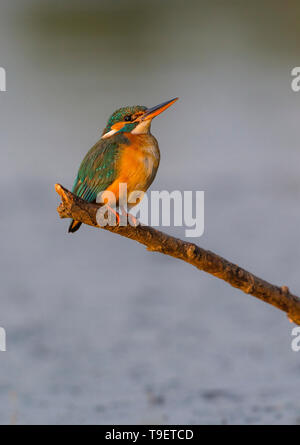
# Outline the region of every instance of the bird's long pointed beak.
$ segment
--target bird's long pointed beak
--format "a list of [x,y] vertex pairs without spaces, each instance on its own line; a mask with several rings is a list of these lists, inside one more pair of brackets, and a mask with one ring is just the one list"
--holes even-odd
[[152,119],[160,114],[168,108],[178,100],[178,98],[175,98],[170,100],[148,109],[147,109],[143,115],[142,114],[141,120],[147,120]]

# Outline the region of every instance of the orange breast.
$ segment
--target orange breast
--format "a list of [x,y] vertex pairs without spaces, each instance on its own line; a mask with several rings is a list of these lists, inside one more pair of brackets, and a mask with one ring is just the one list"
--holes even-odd
[[119,183],[127,183],[127,195],[136,190],[145,192],[154,180],[159,165],[160,155],[158,144],[155,138],[149,134],[134,135],[128,132],[126,136],[130,141],[130,145],[123,147],[123,151],[120,159],[119,172],[118,178],[112,183],[108,190],[113,192],[115,194],[117,201],[119,198]]

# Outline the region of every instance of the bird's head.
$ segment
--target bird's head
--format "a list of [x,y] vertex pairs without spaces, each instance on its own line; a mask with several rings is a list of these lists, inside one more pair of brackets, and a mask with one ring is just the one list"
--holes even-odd
[[102,135],[102,139],[108,138],[113,135],[120,132],[126,132],[136,134],[144,134],[149,132],[152,119],[161,113],[179,99],[176,98],[160,104],[151,108],[148,108],[144,106],[130,106],[121,108],[115,111],[110,117]]

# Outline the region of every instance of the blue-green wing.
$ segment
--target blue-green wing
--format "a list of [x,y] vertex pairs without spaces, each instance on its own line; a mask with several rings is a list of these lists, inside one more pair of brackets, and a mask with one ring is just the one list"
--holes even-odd
[[112,137],[108,139],[102,139],[93,146],[82,161],[72,190],[74,194],[89,202],[95,201],[99,193],[107,189],[114,181],[117,177],[118,173],[118,162],[122,148],[122,147],[128,140],[122,137]]

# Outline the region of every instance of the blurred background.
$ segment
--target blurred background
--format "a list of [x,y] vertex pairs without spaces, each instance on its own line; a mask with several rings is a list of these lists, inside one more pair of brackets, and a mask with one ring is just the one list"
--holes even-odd
[[[180,101],[153,123],[152,132],[159,140],[162,159],[152,190],[205,190],[205,234],[194,241],[277,285],[288,285],[298,296],[300,291],[299,207],[300,187],[299,113],[300,95],[291,90],[291,68],[300,65],[300,3],[296,1],[253,1],[105,0],[65,1],[3,0],[0,7],[0,65],[7,70],[7,92],[0,94],[1,189],[0,324],[7,332],[7,352],[0,353],[0,422],[24,424],[191,423],[198,424],[255,423],[300,424],[300,353],[291,351],[292,327],[283,313],[184,263],[149,251],[136,243],[101,230],[85,227],[72,236],[67,234],[68,220],[60,220],[56,211],[59,200],[53,188],[56,181],[70,188],[85,152],[98,140],[109,115],[120,106],[137,104],[152,106],[179,95]],[[184,238],[183,228],[170,229],[166,230]]]

